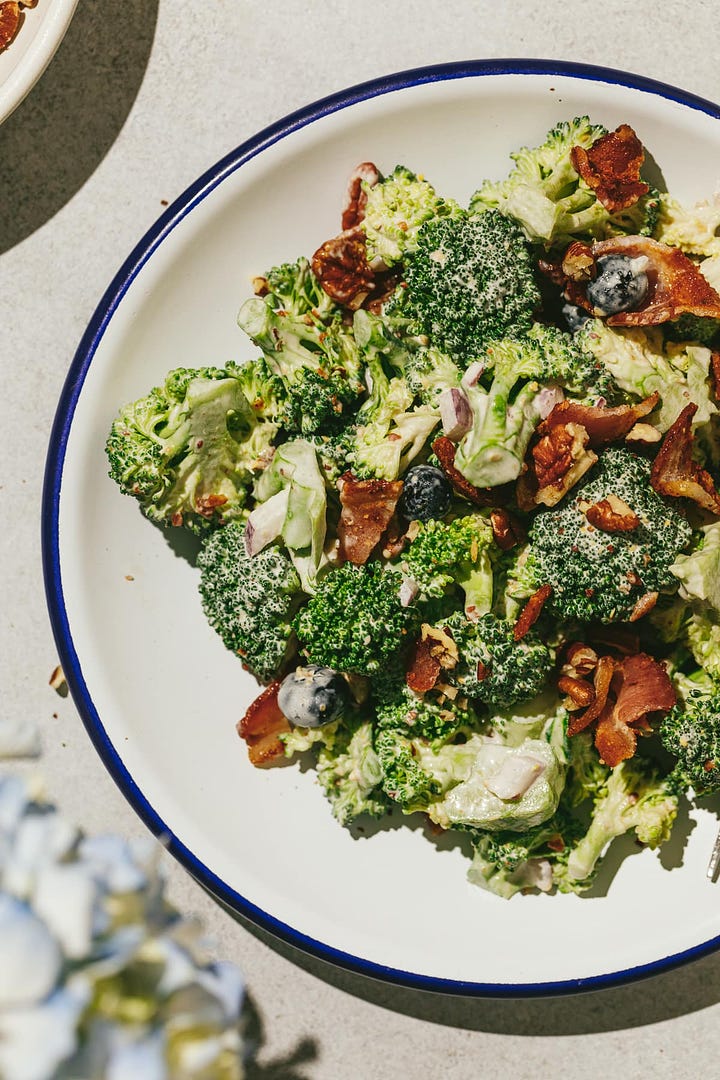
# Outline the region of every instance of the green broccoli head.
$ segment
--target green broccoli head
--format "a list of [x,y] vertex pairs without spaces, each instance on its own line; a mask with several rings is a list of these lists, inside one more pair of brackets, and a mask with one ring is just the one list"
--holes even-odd
[[255,280],[256,293],[266,298],[266,302],[276,311],[282,310],[292,315],[301,317],[308,315],[320,320],[325,320],[338,313],[338,307],[323,289],[312,271],[309,261],[305,257],[301,257],[293,263],[285,263],[271,268],[264,277]]
[[397,314],[408,319],[413,332],[429,336],[432,343],[465,367],[481,354],[486,342],[503,336],[510,330],[521,333],[530,329],[533,314],[540,301],[530,250],[517,225],[499,212],[493,211],[480,217],[445,218],[426,222],[417,233],[417,250],[405,261],[405,280],[386,306],[391,317]]
[[352,335],[337,315],[326,321],[311,314],[297,315],[283,309],[275,310],[273,293],[264,297],[252,297],[244,303],[238,316],[239,325],[262,351],[270,368],[283,384],[286,395],[283,424],[288,430],[305,434],[341,427],[358,408],[365,390],[358,348]]
[[575,145],[587,149],[608,132],[603,126],[592,124],[587,115],[557,124],[539,147],[521,149],[510,155],[516,165],[507,178],[499,182],[486,181],[471,198],[470,214],[482,214],[498,209],[519,222],[528,240],[546,247],[565,246],[578,237],[602,237],[619,233],[650,234],[655,226],[659,210],[658,192],[651,190],[629,209],[613,215],[599,202],[595,193],[577,173],[572,163],[571,152]]
[[382,787],[389,798],[407,814],[420,810],[426,811],[446,793],[468,776],[479,749],[480,734],[472,734],[463,742],[428,740],[394,726],[376,727],[374,745],[383,774]]
[[691,788],[697,796],[711,795],[720,791],[720,687],[713,686],[711,690],[701,690],[690,692],[685,702],[680,702],[661,720],[660,733],[663,746],[678,759],[669,779],[673,791],[683,792]]
[[369,400],[358,415],[356,422],[346,428],[342,439],[348,461],[356,477],[396,480],[422,451],[440,420],[438,411],[426,405],[413,406],[413,396],[404,379],[398,376],[387,380],[384,394]]
[[252,486],[254,473],[263,468],[278,428],[270,422],[260,423],[243,391],[243,384],[233,369],[202,368],[197,370],[182,368],[171,371],[162,386],[153,389],[148,395],[124,407],[112,425],[106,445],[111,476],[124,492],[136,498],[147,517],[160,524],[181,524],[197,532],[243,516],[248,489]]
[[389,663],[406,644],[417,617],[414,607],[402,607],[400,599],[402,574],[375,561],[359,566],[348,563],[329,571],[320,579],[315,594],[298,614],[294,625],[304,653],[309,661],[342,672],[372,676]]
[[720,319],[695,315],[687,312],[682,314],[677,318],[664,324],[663,328],[666,339],[675,342],[693,342],[712,349],[717,345],[720,338]]
[[490,557],[490,548],[493,543],[492,530],[486,518],[478,513],[447,521],[434,519],[419,525],[417,533],[402,557],[402,568],[417,586],[422,598],[441,598],[457,586],[463,591],[465,611],[469,619],[489,612],[492,605],[493,593],[493,570]]
[[462,212],[454,200],[441,198],[430,183],[405,167],[398,165],[391,174],[373,186],[363,183],[367,199],[364,219],[361,224],[366,236],[368,261],[381,260],[387,267],[402,260],[407,253],[416,249],[419,227],[429,219],[458,218]]
[[605,784],[599,790],[595,800],[591,822],[588,831],[570,851],[564,865],[555,872],[556,882],[561,891],[574,891],[591,883],[599,861],[608,844],[615,838],[631,830],[640,842],[654,850],[668,839],[677,813],[678,801],[670,786],[647,761],[641,761],[636,757],[622,763],[610,771]]
[[276,677],[283,667],[291,645],[292,617],[301,598],[299,577],[288,557],[278,547],[269,547],[250,558],[245,550],[245,524],[233,522],[211,533],[205,541],[198,557],[200,572],[200,594],[205,615],[228,649],[240,656],[245,666],[261,680],[267,682]]
[[466,705],[462,706],[433,690],[420,695],[408,687],[401,665],[391,666],[384,677],[374,682],[374,693],[376,708],[376,730],[390,729],[400,732],[411,738],[419,738],[436,747],[445,743],[462,731],[469,731],[475,724],[475,718]]
[[[585,481],[574,489],[572,495],[561,508],[538,512],[531,525],[528,568],[537,585],[550,584],[553,589],[548,606],[556,615],[589,621],[612,622],[629,618],[638,600],[649,591],[672,591],[677,582],[670,568],[677,553],[691,540],[691,527],[676,507],[656,493],[650,485],[650,462],[623,448],[610,448],[603,453]],[[624,502],[639,517],[639,526],[632,531],[609,534],[593,527],[586,517],[585,509],[612,494]]]
[[454,465],[476,487],[496,486],[515,480],[521,473],[530,440],[541,417],[547,390],[543,391],[540,384],[557,383],[576,395],[593,401],[611,393],[612,380],[600,361],[571,337],[554,328],[536,325],[524,336],[510,337],[488,343],[482,361],[493,378],[488,394],[478,386],[468,388],[467,393],[473,417],[473,425],[460,441]]
[[412,393],[424,405],[439,407],[439,398],[442,393],[460,385],[462,371],[452,359],[438,349],[431,346],[419,348],[409,354],[404,369],[405,378]]
[[372,736],[373,730],[371,721],[363,720],[355,724],[345,721],[340,724],[332,738],[322,742],[316,764],[318,780],[331,805],[333,816],[344,826],[365,813],[376,818],[386,815],[391,804],[380,787],[383,777],[378,757],[373,746]]
[[446,621],[457,645],[460,658],[458,664],[449,674],[449,680],[470,698],[500,710],[535,697],[542,689],[551,670],[553,659],[549,649],[532,631],[516,642],[513,635],[513,624],[488,613],[475,622],[470,622],[457,612]]
[[271,370],[263,356],[239,365],[228,364],[227,369],[237,380],[254,413],[258,418],[272,422],[279,426],[283,423],[287,407],[287,397],[283,383]]

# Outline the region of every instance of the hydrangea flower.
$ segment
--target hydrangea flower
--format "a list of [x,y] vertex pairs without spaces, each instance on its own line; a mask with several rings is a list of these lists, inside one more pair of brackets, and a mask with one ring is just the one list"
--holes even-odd
[[166,901],[155,841],[127,842],[116,836],[87,837],[68,823],[54,807],[43,801],[39,787],[14,775],[0,775],[0,1077],[10,1080],[243,1080],[245,1055],[242,1033],[244,986],[239,970],[229,963],[210,963],[201,944],[198,925],[180,916]]

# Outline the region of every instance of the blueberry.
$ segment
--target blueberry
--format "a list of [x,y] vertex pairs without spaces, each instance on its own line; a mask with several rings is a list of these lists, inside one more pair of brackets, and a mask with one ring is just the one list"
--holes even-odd
[[562,308],[562,312],[569,330],[573,333],[579,330],[590,317],[588,312],[578,306],[567,303]]
[[347,684],[337,672],[330,668],[312,665],[298,667],[284,678],[278,692],[278,704],[281,711],[293,725],[312,728],[323,726],[337,719],[347,702]]
[[410,469],[405,477],[402,494],[398,504],[398,510],[406,519],[424,522],[443,517],[449,509],[452,497],[452,488],[444,473],[438,468],[428,465],[419,465]]
[[624,311],[637,309],[646,297],[649,285],[648,278],[643,268],[646,261],[622,255],[604,256],[597,260],[598,275],[587,287],[586,296],[600,314],[611,315]]

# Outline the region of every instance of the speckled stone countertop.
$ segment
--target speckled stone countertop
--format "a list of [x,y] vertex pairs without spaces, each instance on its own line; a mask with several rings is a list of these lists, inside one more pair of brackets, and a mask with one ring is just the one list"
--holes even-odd
[[[47,685],[57,657],[45,606],[40,557],[40,496],[48,434],[65,374],[89,317],[121,261],[163,208],[213,162],[268,123],[326,94],[378,75],[430,63],[486,57],[547,57],[608,65],[667,81],[715,101],[720,100],[720,26],[711,0],[699,0],[689,8],[673,0],[660,10],[645,0],[569,6],[556,0],[517,0],[512,4],[482,0],[324,0],[208,0],[200,6],[169,0],[81,1],[64,42],[39,84],[0,129],[0,367],[4,387],[0,406],[2,634],[0,657],[2,713],[12,716],[30,715],[40,720],[44,753],[40,766],[53,799],[88,829],[140,834],[145,830],[106,773],[69,699],[58,698]],[[262,1045],[254,1076],[272,1080],[371,1080],[569,1077],[693,1078],[720,1074],[720,956],[715,955],[639,984],[570,998],[506,1001],[456,999],[383,985],[312,959],[226,913],[170,859],[171,894],[183,910],[201,915],[221,954],[241,965],[260,1018]]]

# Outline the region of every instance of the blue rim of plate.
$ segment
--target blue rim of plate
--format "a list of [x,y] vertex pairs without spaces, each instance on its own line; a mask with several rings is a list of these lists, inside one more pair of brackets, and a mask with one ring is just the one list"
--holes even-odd
[[428,976],[389,967],[357,957],[308,936],[267,913],[227,885],[173,834],[134,782],[104,728],[83,676],[81,663],[74,646],[63,594],[59,549],[59,513],[63,465],[74,413],[90,363],[115,311],[133,280],[160,244],[183,218],[228,176],[270,146],[308,124],[360,102],[392,92],[429,83],[497,75],[535,75],[562,76],[627,87],[677,102],[720,120],[719,105],[666,83],[606,67],[551,60],[511,58],[449,63],[408,70],[358,84],[313,103],[268,126],[217,162],[172,203],[134,248],[103,295],[82,338],[64,383],[50,437],[42,499],[42,556],[47,603],[60,660],[75,703],[94,746],[113,779],[142,820],[192,876],[230,908],[287,943],[326,962],[381,981],[410,988],[473,997],[508,998],[553,996],[607,988],[654,975],[710,954],[720,948],[720,936],[683,951],[643,965],[579,979],[536,983],[483,983]]

